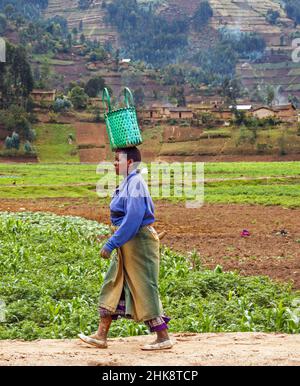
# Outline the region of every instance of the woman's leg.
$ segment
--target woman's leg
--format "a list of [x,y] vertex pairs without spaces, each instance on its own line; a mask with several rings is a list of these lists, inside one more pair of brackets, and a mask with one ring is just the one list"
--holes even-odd
[[97,332],[93,335],[87,336],[81,333],[78,336],[82,341],[90,345],[95,346],[99,348],[107,348],[107,338],[109,330],[112,320],[112,316],[107,315],[109,316],[101,317]]
[[145,323],[151,332],[153,333],[155,332],[157,336],[156,341],[151,344],[154,344],[164,342],[170,340],[168,332],[168,327],[167,325],[170,320],[170,318],[166,316],[162,316],[146,321]]
[[162,342],[170,339],[169,337],[168,330],[166,329],[160,331],[156,331],[157,336],[157,340],[155,341],[159,342]]
[[91,337],[95,337],[95,338],[103,341],[106,343],[109,330],[110,327],[112,322],[112,316],[104,316],[106,317],[101,317],[97,332],[96,334]]

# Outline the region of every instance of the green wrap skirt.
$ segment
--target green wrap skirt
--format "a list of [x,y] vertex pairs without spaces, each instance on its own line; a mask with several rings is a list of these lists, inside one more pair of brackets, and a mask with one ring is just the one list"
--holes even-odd
[[158,281],[159,275],[159,238],[157,232],[150,224],[140,228],[140,229],[134,237],[121,247],[117,249],[117,253],[113,257],[102,286],[99,301],[99,307],[114,313],[117,308],[122,294],[125,294],[125,315],[130,317],[137,321],[146,321],[159,317],[163,314],[163,310],[159,295]]

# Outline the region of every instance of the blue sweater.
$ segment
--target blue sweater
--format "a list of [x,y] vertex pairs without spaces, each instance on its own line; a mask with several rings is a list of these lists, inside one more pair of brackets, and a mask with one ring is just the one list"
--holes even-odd
[[154,205],[149,193],[148,188],[144,180],[139,171],[133,170],[122,182],[115,192],[110,205],[111,215],[111,220],[112,224],[119,227],[113,235],[107,242],[104,247],[107,250],[111,252],[115,249],[122,246],[136,235],[139,229],[143,226],[151,224],[155,221],[154,212]]

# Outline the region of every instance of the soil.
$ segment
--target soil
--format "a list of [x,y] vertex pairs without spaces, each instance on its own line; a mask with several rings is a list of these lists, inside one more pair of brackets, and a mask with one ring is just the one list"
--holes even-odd
[[[267,275],[273,279],[285,282],[292,281],[294,289],[300,289],[300,209],[287,209],[275,206],[234,205],[206,204],[200,208],[188,209],[182,204],[174,204],[167,202],[156,202],[156,227],[159,232],[166,230],[167,234],[161,242],[174,250],[186,253],[197,249],[204,267],[213,268],[218,264],[222,265],[224,270],[236,271],[243,275]],[[110,223],[108,206],[96,201],[86,201],[82,199],[69,199],[65,198],[55,199],[46,199],[26,200],[0,199],[0,211],[36,211],[51,212],[61,215],[74,215],[108,224]],[[242,229],[247,229],[251,234],[247,237],[241,237]]]
[[79,147],[79,155],[81,163],[98,163],[106,159],[107,155],[108,142],[108,138],[104,124],[95,123],[79,122],[75,122],[76,132],[76,140]]
[[196,366],[233,365],[237,366],[258,365],[276,365],[300,366],[300,335],[295,335],[254,333],[219,333],[195,334],[183,333],[170,336],[176,343],[171,350],[145,352],[140,349],[146,343],[150,343],[154,338],[145,336],[114,339],[109,340],[109,349],[98,349],[87,345],[78,340],[41,340],[33,342],[13,341],[0,341],[0,366],[21,365],[54,365],[107,366],[126,366],[147,365],[166,366],[170,365],[177,366]]

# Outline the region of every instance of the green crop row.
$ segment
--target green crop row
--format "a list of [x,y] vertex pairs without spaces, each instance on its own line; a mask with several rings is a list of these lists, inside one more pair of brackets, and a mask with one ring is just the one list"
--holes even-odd
[[[99,251],[103,242],[98,240],[98,236],[108,237],[109,229],[105,225],[75,217],[59,217],[54,215],[41,213],[0,213],[0,339],[74,338],[81,331],[88,334],[96,330],[98,321],[98,296],[109,262],[99,258]],[[183,255],[175,253],[168,249],[162,249],[161,254],[160,285],[161,297],[166,313],[171,316],[170,330],[174,332],[184,331],[201,332],[240,331],[258,331],[300,333],[300,294],[291,291],[291,285],[274,283],[268,277],[242,277],[233,272],[223,272],[219,265],[213,270],[202,269],[201,256],[194,252]],[[110,336],[127,336],[147,333],[146,326],[127,320],[121,320],[113,323]]]

